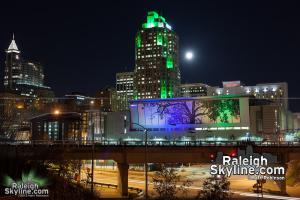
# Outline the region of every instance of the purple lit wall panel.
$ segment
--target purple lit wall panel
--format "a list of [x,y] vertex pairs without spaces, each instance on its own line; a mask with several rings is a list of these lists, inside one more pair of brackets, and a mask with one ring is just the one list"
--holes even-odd
[[[140,124],[148,128],[165,128],[170,127],[174,125],[188,127],[188,125],[193,125],[190,127],[195,127],[195,125],[208,125],[212,126],[214,125],[219,126],[224,125],[228,125],[240,123],[240,116],[239,99],[228,99],[224,100],[220,99],[214,100],[175,100],[171,99],[168,101],[158,101],[154,102],[140,101],[141,102],[136,101],[132,103],[131,108],[132,122]],[[134,124],[132,127],[135,128]]]

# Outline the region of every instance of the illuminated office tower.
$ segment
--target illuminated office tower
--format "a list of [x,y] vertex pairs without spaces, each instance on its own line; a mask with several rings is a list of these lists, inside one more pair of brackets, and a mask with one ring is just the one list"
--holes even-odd
[[4,84],[5,92],[15,93],[23,96],[27,96],[36,97],[38,92],[44,90],[50,90],[50,87],[44,86],[44,75],[43,66],[37,62],[27,61],[21,58],[21,53],[18,48],[15,41],[14,36],[6,52],[6,57],[4,75]]
[[20,51],[19,51],[13,36],[13,38],[7,50],[6,51],[6,57],[4,75],[4,87],[6,91],[12,91],[17,89],[17,84],[21,79],[22,63],[20,55]]
[[117,101],[117,110],[120,111],[129,110],[129,105],[128,101],[133,99],[133,81],[134,73],[132,72],[121,72],[116,74],[116,83]]
[[152,11],[148,13],[146,22],[145,22],[137,33],[135,39],[135,47],[134,94],[134,99],[161,98],[170,98],[178,96],[180,92],[179,88],[181,76],[180,74],[178,58],[178,37],[171,27],[166,21],[164,17],[160,16],[157,12]]

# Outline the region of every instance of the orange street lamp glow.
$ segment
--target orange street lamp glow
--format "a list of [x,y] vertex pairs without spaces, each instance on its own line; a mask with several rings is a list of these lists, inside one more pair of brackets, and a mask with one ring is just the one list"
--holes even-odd
[[55,110],[54,113],[55,115],[59,115],[60,113],[60,111],[59,110]]

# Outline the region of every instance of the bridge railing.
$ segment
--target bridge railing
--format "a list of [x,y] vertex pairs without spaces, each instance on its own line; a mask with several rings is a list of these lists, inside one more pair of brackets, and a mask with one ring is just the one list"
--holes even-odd
[[[47,140],[15,140],[13,141],[0,141],[0,145],[26,145],[37,146],[41,145],[52,146],[71,146],[75,147],[75,146],[79,147],[100,146],[145,146],[145,141],[117,141],[107,140],[99,141],[83,140],[79,141],[69,140],[57,140],[53,141]],[[180,146],[184,147],[201,146],[243,146],[247,145],[266,146],[300,146],[300,142],[274,141],[263,141],[265,142],[257,141],[200,141],[186,141],[182,140],[170,141],[157,141],[151,140],[147,142],[147,146]]]
[[[98,182],[94,182],[93,183],[95,186],[104,187],[117,189],[118,187],[118,185],[116,184],[102,183]],[[137,193],[139,193],[143,191],[144,190],[134,187],[128,187],[128,190],[135,191]],[[81,181],[82,183],[86,184],[90,184],[93,182],[86,181]]]

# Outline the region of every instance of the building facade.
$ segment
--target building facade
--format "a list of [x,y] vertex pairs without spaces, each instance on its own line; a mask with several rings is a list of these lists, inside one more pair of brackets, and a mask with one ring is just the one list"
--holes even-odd
[[179,66],[178,51],[178,37],[171,27],[166,21],[164,17],[160,16],[157,12],[153,11],[147,13],[148,14],[146,22],[142,24],[141,28],[137,33],[135,39],[135,54],[134,87],[134,99],[163,98],[170,98],[179,96],[179,87],[181,78]]
[[271,101],[273,106],[278,106],[277,110],[280,123],[278,128],[282,131],[287,130],[291,128],[288,121],[289,110],[288,99],[288,85],[286,82],[272,83],[265,83],[257,84],[253,86],[247,86],[242,84],[241,81],[227,81],[223,83],[223,87],[210,87],[208,91],[208,95],[214,96],[231,95],[247,95],[255,99],[261,99]]
[[89,109],[91,110],[86,110],[87,118],[87,129],[86,140],[92,141],[91,140],[97,141],[101,141],[103,139],[104,139],[105,118],[107,114],[107,112],[103,112],[98,109]]
[[36,90],[50,90],[50,87],[44,86],[44,75],[43,66],[40,64],[35,62],[29,61],[22,59],[21,54],[16,44],[14,36],[11,43],[6,51],[6,55],[4,75],[4,86],[5,92],[15,93],[24,96],[37,97]]
[[279,105],[269,100],[259,99],[254,99],[247,95],[225,95],[221,96],[186,97],[162,99],[150,99],[134,100],[130,101],[130,113],[113,112],[110,117],[114,116],[113,120],[106,117],[105,126],[111,128],[105,129],[105,137],[109,139],[128,141],[140,141],[144,139],[142,126],[148,130],[148,140],[153,142],[166,141],[216,141],[239,140],[261,140],[265,139],[275,141],[281,140],[285,137],[286,133],[282,128],[285,122],[282,118]]
[[122,72],[116,74],[116,83],[117,101],[117,109],[118,111],[129,110],[129,105],[128,101],[131,100],[133,100],[133,89],[134,89],[133,85],[134,73],[132,72]]
[[75,141],[82,141],[82,123],[81,114],[74,112],[67,112],[65,113],[49,113],[38,116],[31,119],[31,127],[32,133],[31,140],[49,140],[56,141],[54,140]]
[[288,110],[288,85],[286,82],[272,83],[265,83],[257,84],[253,86],[247,86],[242,84],[241,81],[225,81],[227,82],[223,82],[223,87],[210,87],[208,91],[208,96],[227,95],[247,95],[255,97],[257,99],[269,99],[275,102],[276,102],[285,109]]
[[8,138],[12,139],[17,137],[20,132],[26,130],[30,131],[30,126],[28,118],[32,117],[32,112],[28,112],[31,110],[28,106],[25,99],[20,95],[15,94],[11,93],[0,93],[0,137]]
[[95,107],[101,108],[100,109],[101,111],[106,112],[110,112],[115,111],[118,109],[117,94],[116,89],[113,87],[106,87],[106,88],[99,90],[96,94],[95,103]]
[[207,91],[209,87],[208,85],[201,83],[190,83],[186,84],[181,84],[180,87],[181,97],[192,97],[207,96]]

